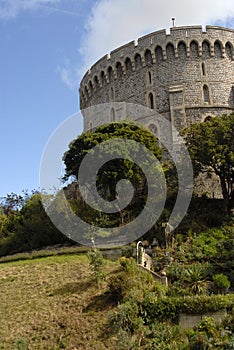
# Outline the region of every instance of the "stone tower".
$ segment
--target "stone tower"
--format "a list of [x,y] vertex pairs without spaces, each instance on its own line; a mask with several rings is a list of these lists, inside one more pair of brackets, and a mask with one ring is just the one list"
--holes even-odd
[[[124,103],[132,103],[148,107],[152,112],[156,112],[171,121],[178,130],[195,122],[200,122],[217,115],[228,114],[234,111],[234,30],[226,28],[211,26],[207,26],[205,32],[201,26],[172,27],[168,35],[165,30],[156,31],[118,48],[102,58],[92,66],[82,79],[80,86],[80,106],[82,110],[99,104],[111,102],[123,102],[123,108],[111,109],[109,120],[99,120],[98,114],[95,119],[84,113],[84,131],[94,128],[101,124],[124,118]],[[153,132],[158,133],[158,125],[153,125],[147,117],[142,123],[149,127]]]

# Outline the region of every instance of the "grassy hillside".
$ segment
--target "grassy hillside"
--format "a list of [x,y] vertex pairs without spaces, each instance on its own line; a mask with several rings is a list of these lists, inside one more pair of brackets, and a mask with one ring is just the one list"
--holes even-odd
[[[23,261],[0,264],[0,317],[1,321],[0,334],[0,350],[7,350],[15,349],[24,350],[41,350],[74,349],[99,350],[109,348],[102,345],[102,326],[106,322],[108,312],[111,306],[107,296],[98,297],[105,292],[105,285],[97,286],[92,280],[87,256],[64,255]],[[108,261],[105,266],[107,278],[118,268],[118,264]]]
[[[169,288],[154,280],[151,274],[141,270],[136,266],[135,259],[122,257],[119,261],[114,261],[105,260],[105,264],[102,270],[106,276],[106,280],[96,279],[90,266],[90,261],[86,255],[64,254],[23,260],[0,262],[0,317],[1,321],[0,334],[0,350],[56,350],[60,349],[73,350],[141,350],[206,350],[210,349],[227,350],[234,348],[234,294],[209,295],[205,293],[193,293],[191,281],[183,278],[183,274],[178,274],[178,265],[174,266],[170,272],[171,284]],[[178,317],[181,312],[190,313],[201,313],[219,310],[227,307],[229,314],[221,325],[215,325],[212,319],[204,319],[196,328],[185,331],[178,326]],[[192,281],[201,287],[206,280],[201,279]],[[188,269],[194,273],[196,265],[192,264]],[[97,254],[94,263],[98,263]],[[187,268],[184,264],[185,273]]]

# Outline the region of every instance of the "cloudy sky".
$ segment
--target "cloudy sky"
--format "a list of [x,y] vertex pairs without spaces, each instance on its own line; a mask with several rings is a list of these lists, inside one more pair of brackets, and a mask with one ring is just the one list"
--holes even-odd
[[[54,130],[67,118],[78,111],[79,107],[78,96],[78,86],[83,74],[99,58],[120,45],[153,31],[171,27],[171,17],[176,17],[176,25],[219,25],[234,28],[234,0],[162,0],[16,0],[0,0],[0,118],[1,123],[0,152],[1,166],[0,197],[12,192],[20,193],[24,189],[39,189],[39,172],[41,155],[46,144]],[[82,122],[81,117],[77,122],[77,130],[73,130],[74,137],[82,132]]]

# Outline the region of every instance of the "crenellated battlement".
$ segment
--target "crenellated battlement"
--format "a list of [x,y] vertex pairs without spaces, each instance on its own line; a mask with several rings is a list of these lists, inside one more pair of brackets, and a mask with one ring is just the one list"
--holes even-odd
[[[82,79],[80,86],[80,102],[81,108],[87,107],[93,95],[99,93],[105,87],[112,85],[114,81],[128,79],[138,71],[152,65],[156,65],[162,62],[170,61],[170,65],[173,73],[173,64],[178,65],[178,59],[182,62],[186,60],[200,60],[205,62],[211,58],[219,59],[221,60],[227,58],[232,61],[234,58],[234,30],[215,26],[206,26],[206,31],[203,31],[202,26],[186,26],[182,27],[172,27],[168,35],[165,30],[157,31],[144,36],[135,41],[132,41],[112,51],[109,55],[105,55],[90,68]],[[160,75],[160,71],[156,74]]]

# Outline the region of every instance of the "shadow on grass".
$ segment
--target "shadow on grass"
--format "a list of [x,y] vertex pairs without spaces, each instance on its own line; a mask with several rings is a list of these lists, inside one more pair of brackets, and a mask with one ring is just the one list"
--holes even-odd
[[83,310],[83,312],[95,312],[102,311],[115,307],[117,304],[117,302],[113,297],[112,293],[108,292],[110,291],[106,291],[106,292],[100,295],[93,297],[91,301]]
[[52,292],[53,295],[62,295],[78,293],[86,292],[92,285],[92,281],[88,280],[87,281],[77,282],[68,283],[57,289]]

